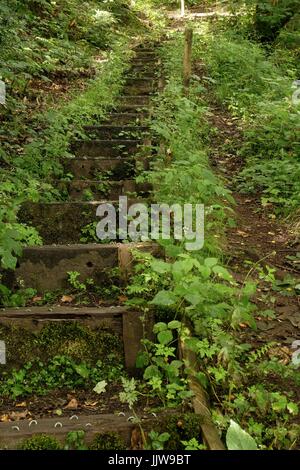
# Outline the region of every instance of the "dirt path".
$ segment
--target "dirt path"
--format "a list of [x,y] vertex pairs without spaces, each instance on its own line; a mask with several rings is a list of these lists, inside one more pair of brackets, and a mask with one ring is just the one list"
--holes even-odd
[[[237,121],[232,118],[226,110],[212,102],[210,106],[212,124],[219,132],[211,143],[212,149],[211,160],[217,171],[226,181],[231,190],[236,201],[235,213],[236,217],[236,227],[227,230],[227,252],[229,256],[229,265],[232,269],[238,282],[242,285],[247,275],[252,279],[258,282],[257,294],[253,300],[257,305],[259,310],[274,310],[274,318],[267,318],[258,314],[256,318],[257,322],[257,331],[248,330],[241,334],[256,343],[275,341],[281,349],[282,360],[289,361],[292,351],[290,347],[294,340],[300,339],[300,317],[299,296],[293,288],[293,280],[300,277],[299,265],[292,259],[300,250],[299,244],[295,243],[289,226],[283,221],[274,219],[270,208],[263,207],[258,195],[240,193],[234,182],[235,177],[241,170],[244,163],[236,153],[242,141],[242,131]],[[260,271],[264,266],[268,266],[275,270],[276,285],[260,278],[256,266]]]

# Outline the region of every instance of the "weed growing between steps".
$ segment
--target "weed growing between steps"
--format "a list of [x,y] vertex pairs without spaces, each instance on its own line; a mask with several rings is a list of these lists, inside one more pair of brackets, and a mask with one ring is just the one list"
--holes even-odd
[[245,192],[260,192],[263,205],[271,206],[276,213],[292,214],[298,209],[300,202],[300,172],[298,132],[300,123],[299,100],[295,100],[295,89],[292,85],[297,76],[295,67],[291,63],[288,68],[276,64],[274,57],[267,57],[266,52],[261,46],[228,31],[218,32],[216,26],[206,25],[206,27],[201,26],[195,40],[194,54],[195,60],[201,60],[205,65],[207,77],[205,77],[219,102],[226,105],[233,116],[239,119],[244,134],[239,153],[246,161],[245,167],[238,177],[240,189]]
[[66,273],[66,287],[63,289],[48,291],[41,295],[37,295],[37,290],[30,288],[24,288],[20,287],[17,291],[13,291],[4,285],[0,284],[0,291],[1,295],[0,306],[5,308],[10,307],[26,307],[58,304],[65,305],[83,305],[88,306],[111,304],[112,301],[122,301],[125,291],[124,283],[120,279],[120,273],[119,268],[114,268],[110,269],[103,269],[103,278],[101,283],[96,282],[91,276],[84,281],[80,281],[80,273],[77,271],[70,271]]
[[[152,126],[163,144],[158,150],[158,155],[150,173],[146,176],[154,185],[154,199],[168,203],[183,202],[206,202],[206,243],[204,249],[195,253],[185,252],[183,247],[174,242],[161,242],[166,250],[166,261],[154,259],[151,255],[138,254],[135,275],[128,289],[131,304],[140,305],[145,315],[154,310],[160,321],[154,326],[154,331],[159,334],[153,348],[159,351],[167,340],[171,342],[167,346],[178,347],[177,335],[170,334],[170,324],[165,321],[175,320],[179,338],[199,358],[199,370],[192,370],[187,363],[185,371],[180,364],[175,382],[178,386],[188,371],[193,374],[211,398],[213,406],[213,418],[225,440],[226,429],[228,448],[253,449],[289,449],[299,446],[300,436],[298,401],[298,388],[300,373],[293,364],[283,365],[279,354],[271,350],[272,343],[258,349],[239,340],[237,333],[240,327],[256,328],[255,316],[256,307],[250,300],[257,289],[255,283],[245,281],[242,289],[222,263],[222,234],[226,223],[232,224],[232,215],[229,205],[232,201],[230,194],[209,167],[206,151],[210,131],[205,123],[205,116],[208,111],[204,91],[197,81],[193,80],[189,98],[184,98],[180,84],[182,39],[176,36],[162,51],[166,68],[167,84],[159,99]],[[144,379],[162,387],[167,391],[170,380],[162,381],[163,374],[156,362],[156,357],[146,350],[146,354],[141,352],[141,364],[144,368]],[[168,357],[165,362],[174,372],[172,363],[176,358]],[[242,428],[250,434],[246,438]]]

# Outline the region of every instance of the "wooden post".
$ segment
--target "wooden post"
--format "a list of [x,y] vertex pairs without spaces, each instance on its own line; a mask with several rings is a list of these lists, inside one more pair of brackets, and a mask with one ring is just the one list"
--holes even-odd
[[184,17],[185,15],[185,0],[181,0],[181,17]]
[[185,94],[187,96],[188,92],[190,82],[192,67],[192,47],[193,33],[193,29],[190,27],[186,27],[185,32],[184,56],[183,73],[183,82]]

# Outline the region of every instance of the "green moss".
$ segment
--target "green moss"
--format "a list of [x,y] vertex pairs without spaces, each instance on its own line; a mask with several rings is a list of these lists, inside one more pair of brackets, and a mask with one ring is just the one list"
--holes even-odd
[[51,323],[49,322],[40,332],[30,332],[23,328],[0,325],[0,338],[6,342],[7,350],[7,366],[1,368],[2,371],[21,366],[25,363],[34,360],[38,358],[44,362],[48,361],[56,355],[67,356],[76,361],[85,362],[90,365],[95,365],[99,359],[104,363],[111,362],[112,356],[115,363],[123,362],[123,346],[118,335],[103,328],[92,329],[75,322],[67,322]]
[[176,415],[169,417],[163,425],[163,431],[161,428],[159,432],[167,432],[170,434],[170,438],[167,444],[167,450],[184,450],[184,446],[182,445],[181,441],[188,441],[193,438],[194,438],[201,442],[202,441],[201,434],[201,430],[200,426],[202,421],[200,416],[191,413],[187,413],[182,415]]
[[101,434],[97,434],[94,439],[89,448],[91,450],[126,450],[126,446],[124,441],[117,433],[113,432],[106,432],[108,433]]
[[40,450],[62,450],[62,448],[60,444],[57,439],[51,436],[48,436],[44,434],[39,434],[41,435],[36,435],[30,438],[23,441],[20,447],[21,450],[29,450],[33,451]]

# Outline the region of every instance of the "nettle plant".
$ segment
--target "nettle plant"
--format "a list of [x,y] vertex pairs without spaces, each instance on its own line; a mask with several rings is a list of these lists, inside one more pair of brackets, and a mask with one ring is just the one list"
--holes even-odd
[[190,398],[194,394],[188,388],[187,379],[184,372],[184,363],[176,358],[177,346],[177,339],[181,329],[182,325],[180,321],[174,320],[167,323],[161,322],[154,324],[153,332],[156,334],[157,342],[153,342],[146,339],[143,340],[144,350],[139,353],[136,364],[138,368],[145,368],[143,377],[154,395],[161,399],[164,406],[170,406],[182,403]]

